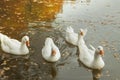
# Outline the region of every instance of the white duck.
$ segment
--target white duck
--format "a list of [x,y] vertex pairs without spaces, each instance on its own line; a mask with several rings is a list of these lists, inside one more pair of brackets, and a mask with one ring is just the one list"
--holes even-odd
[[9,53],[16,55],[25,55],[29,53],[29,50],[27,46],[30,46],[29,42],[29,38],[30,37],[26,36],[23,37],[21,42],[17,41],[19,40],[9,38],[9,37],[1,33],[0,34],[1,47],[4,52]]
[[55,62],[59,60],[61,56],[60,52],[58,48],[54,43],[52,39],[53,38],[46,38],[45,43],[45,45],[42,49],[42,56],[46,61],[51,62]]
[[103,68],[105,64],[102,58],[103,54],[104,56],[104,51],[102,46],[98,46],[98,48],[96,49],[91,45],[90,47],[93,49],[89,49],[86,45],[84,40],[83,37],[84,31],[83,33],[81,28],[79,36],[78,45],[80,55],[79,56],[79,60],[86,66],[93,69],[102,69]]
[[[72,44],[76,46],[77,46],[78,38],[78,34],[74,32],[73,28],[70,26],[71,27],[67,27],[66,32],[66,37],[65,37],[67,42]],[[85,33],[84,36],[86,35],[87,31],[87,29],[85,29],[84,32]]]

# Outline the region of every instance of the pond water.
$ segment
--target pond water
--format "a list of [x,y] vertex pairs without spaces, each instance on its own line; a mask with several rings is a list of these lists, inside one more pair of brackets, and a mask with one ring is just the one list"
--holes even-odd
[[[17,0],[1,0],[0,3],[0,32],[5,34],[13,38],[20,40],[23,35],[27,35],[30,36],[30,41],[31,45],[30,50],[30,54],[25,56],[20,56],[10,55],[0,50],[0,56],[1,54],[0,61],[1,59],[0,64],[1,64],[0,69],[0,74],[1,74],[0,78],[4,80],[18,80],[16,79],[23,80],[50,80],[54,79],[59,80],[119,80],[120,78],[119,73],[120,75],[119,67],[120,69],[120,35],[119,37],[120,31],[120,9],[119,5],[120,1],[118,0],[108,0],[110,1],[104,0],[58,0],[60,1],[54,0],[27,0],[23,1]],[[105,55],[103,58],[106,64],[102,71],[98,71],[89,69],[83,66],[77,59],[77,55],[78,51],[77,47],[67,43],[65,40],[65,29],[69,26],[70,26],[74,28],[75,32],[78,32],[80,28],[87,28],[88,32],[85,38],[86,42],[87,45],[91,44],[96,47],[99,45],[103,46],[105,51]],[[52,37],[56,44],[60,49],[61,55],[62,53],[62,58],[56,63],[55,64],[49,63],[43,60],[41,56],[41,50],[44,45],[44,41],[46,37]]]

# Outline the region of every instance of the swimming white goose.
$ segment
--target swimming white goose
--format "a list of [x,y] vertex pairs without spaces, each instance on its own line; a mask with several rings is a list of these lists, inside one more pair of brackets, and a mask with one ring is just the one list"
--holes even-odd
[[102,58],[103,54],[104,56],[104,51],[102,46],[98,46],[98,47],[96,50],[91,44],[91,48],[93,49],[89,49],[86,45],[82,35],[85,33],[81,32],[83,30],[81,30],[79,35],[78,46],[80,55],[79,56],[79,60],[86,66],[93,69],[102,69],[103,68],[105,64]]
[[52,39],[53,38],[46,38],[45,43],[45,45],[42,49],[42,56],[46,61],[51,62],[55,62],[59,60],[61,56],[60,52],[58,48],[54,43]]
[[30,46],[29,42],[29,38],[30,37],[26,36],[23,37],[21,42],[17,41],[19,40],[9,38],[9,37],[1,33],[0,34],[1,47],[4,52],[9,53],[16,55],[25,55],[29,53],[29,50],[27,46]]
[[[78,38],[78,34],[74,32],[73,28],[70,26],[71,27],[67,27],[66,32],[66,37],[65,37],[67,42],[77,46]],[[82,36],[85,36],[87,32],[87,29],[82,29],[85,34]]]

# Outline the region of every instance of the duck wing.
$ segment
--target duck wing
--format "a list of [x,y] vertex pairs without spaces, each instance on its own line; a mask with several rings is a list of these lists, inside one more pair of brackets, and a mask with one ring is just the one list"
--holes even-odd
[[4,48],[12,50],[12,49],[16,49],[15,50],[19,48],[20,48],[20,44],[22,44],[20,42],[14,39],[12,39],[8,38],[10,37],[4,36],[2,42]]
[[79,46],[79,51],[80,53],[79,58],[82,63],[88,67],[91,67],[91,65],[94,59],[94,54],[93,56],[94,52],[92,51],[89,50],[91,49],[88,49],[86,45],[81,45],[83,46]]
[[74,45],[77,45],[78,38],[78,34],[74,32],[73,28],[71,27],[67,27],[66,32],[66,41]]
[[93,57],[95,53],[95,49],[96,50],[91,44],[89,45],[91,49],[88,48],[89,52]]
[[22,43],[20,42],[19,41],[15,39],[11,39],[11,41],[12,43],[20,45]]

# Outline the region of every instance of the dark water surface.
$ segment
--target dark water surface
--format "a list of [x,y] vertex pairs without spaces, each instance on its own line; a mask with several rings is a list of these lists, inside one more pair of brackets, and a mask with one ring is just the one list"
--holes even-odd
[[[58,80],[120,80],[120,75],[119,77],[120,72],[119,67],[120,69],[120,46],[119,48],[120,42],[120,9],[119,5],[120,1],[118,0],[0,0],[0,32],[5,34],[13,38],[20,40],[23,35],[27,35],[30,36],[30,40],[31,46],[29,47],[30,51],[30,54],[25,56],[18,56],[12,55],[5,53],[1,50],[0,51],[0,79],[3,80]],[[105,55],[103,58],[106,64],[102,71],[88,69],[77,60],[78,58],[76,54],[78,53],[77,47],[69,44],[65,41],[64,37],[65,33],[65,29],[69,26],[72,26],[75,30],[75,32],[79,32],[79,28],[88,28],[88,32],[85,38],[86,42],[87,45],[91,44],[97,47],[98,45],[102,45],[103,46],[105,51]],[[58,47],[59,47],[62,57],[58,62],[54,63],[49,63],[44,60],[41,56],[41,50],[44,44],[44,41],[46,37],[52,37],[55,42]]]

